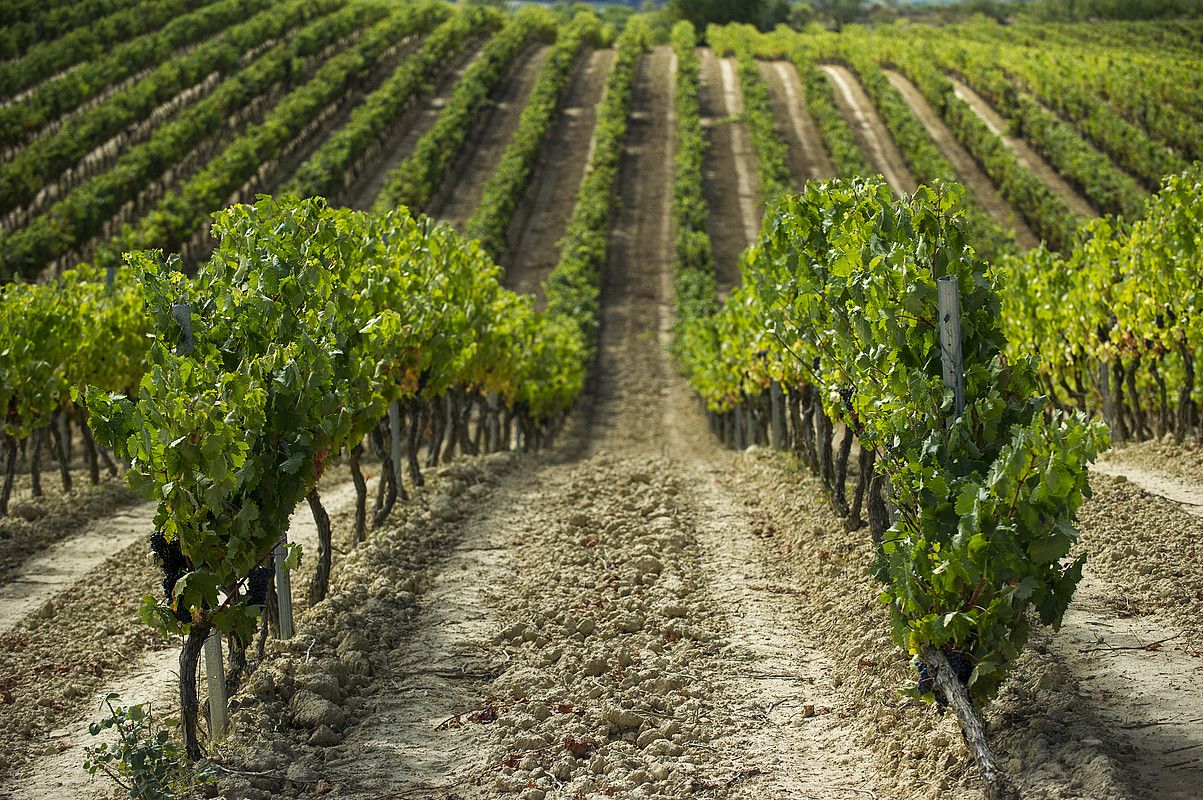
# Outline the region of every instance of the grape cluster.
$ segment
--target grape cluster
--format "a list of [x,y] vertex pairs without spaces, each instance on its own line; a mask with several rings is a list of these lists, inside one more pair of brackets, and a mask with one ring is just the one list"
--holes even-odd
[[918,692],[925,695],[934,693],[935,683],[934,677],[929,671],[925,662],[921,660],[917,664],[917,670],[918,674],[917,687]]
[[251,569],[248,575],[248,582],[246,598],[247,605],[263,606],[266,602],[266,595],[274,574],[274,569],[269,566],[258,566]]
[[[936,685],[934,675],[929,670],[925,662],[918,660],[916,666],[918,677],[916,687],[920,694],[932,694],[935,698],[938,708],[943,709],[947,704],[947,699]],[[966,653],[946,647],[942,650],[958,680],[966,687],[975,665]]]
[[962,684],[967,685],[974,668],[974,665],[969,656],[959,651],[949,649],[945,649],[944,652],[952,668],[958,679]]
[[851,413],[853,410],[853,404],[852,402],[854,394],[853,388],[840,388],[838,391],[846,411]]
[[[160,560],[164,575],[162,585],[165,596],[170,604],[173,597],[174,588],[178,580],[191,570],[191,566],[187,558],[182,554],[178,538],[168,541],[162,531],[156,530],[150,535],[149,540],[150,549]],[[185,609],[175,609],[173,613],[181,622],[188,622],[191,618],[189,612]]]

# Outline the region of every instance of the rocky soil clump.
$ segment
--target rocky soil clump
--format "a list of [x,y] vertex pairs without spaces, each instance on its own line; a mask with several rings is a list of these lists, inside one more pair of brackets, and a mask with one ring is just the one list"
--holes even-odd
[[544,531],[520,547],[518,557],[525,567],[502,614],[507,623],[495,638],[510,658],[510,666],[493,684],[496,715],[487,758],[474,777],[484,791],[515,793],[524,800],[540,800],[546,796],[682,797],[722,785],[730,777],[716,775],[711,743],[731,726],[714,702],[713,665],[721,645],[696,564],[699,555],[689,515],[677,502],[680,491],[665,463],[601,459],[571,471],[560,490],[560,515],[549,509]]

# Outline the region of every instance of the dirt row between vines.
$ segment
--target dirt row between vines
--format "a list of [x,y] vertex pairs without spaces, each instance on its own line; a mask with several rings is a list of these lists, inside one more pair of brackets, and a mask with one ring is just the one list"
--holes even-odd
[[539,45],[519,55],[507,78],[503,80],[479,123],[457,155],[456,166],[431,205],[433,215],[461,230],[478,205],[485,187],[506,149],[550,51],[548,45]]
[[1039,242],[1027,223],[1000,194],[993,183],[970,153],[962,147],[952,132],[915,86],[898,72],[891,70],[885,70],[886,77],[902,97],[915,117],[921,122],[939,151],[953,165],[961,182],[967,187],[978,204],[1002,227],[1014,231],[1017,243],[1025,250],[1035,247]]
[[343,195],[345,205],[355,210],[370,210],[392,174],[411,154],[419,141],[434,125],[440,113],[464,75],[483,55],[484,45],[479,45],[453,62],[452,68],[447,70],[435,81],[433,90],[419,99],[415,106],[402,114],[399,124],[383,145],[381,154],[370,168],[365,168]]
[[[63,492],[56,473],[43,481],[45,494],[40,498],[34,498],[25,491],[14,493],[9,515],[0,519],[0,604],[9,596],[9,584],[24,579],[25,565],[32,559],[63,540],[74,537],[96,520],[126,510],[140,500],[126,485],[124,480],[103,475],[100,483],[94,486],[88,483],[82,464],[73,466],[74,489],[69,493]],[[27,476],[18,476],[16,484],[28,484]]]
[[592,152],[598,107],[603,98],[606,80],[615,59],[614,49],[597,49],[582,56],[567,95],[543,146],[543,151],[535,166],[526,196],[511,225],[507,251],[500,262],[506,269],[505,285],[516,292],[533,295],[541,309],[545,303],[542,284],[559,259],[560,250],[558,244],[566,229]]
[[882,175],[886,182],[899,194],[909,194],[915,190],[916,183],[897,147],[865,91],[851,71],[846,66],[835,64],[823,64],[821,68],[834,89],[835,100],[867,162]]
[[742,95],[733,58],[720,59],[708,48],[700,48],[699,98],[701,120],[708,146],[703,162],[703,192],[710,209],[708,229],[714,251],[719,292],[723,297],[740,283],[739,255],[757,236],[762,208],[757,167],[746,125],[739,116],[742,112]]
[[1021,165],[1031,171],[1041,179],[1053,193],[1062,199],[1073,214],[1086,219],[1099,216],[1092,205],[1040,155],[1024,140],[1010,134],[1009,122],[994,109],[988,102],[962,81],[953,76],[949,76],[957,97],[967,103],[992,132],[999,136]]
[[780,139],[786,142],[790,173],[799,189],[806,180],[825,180],[835,177],[835,170],[827,153],[817,126],[805,107],[805,91],[795,66],[787,61],[760,61],[759,65],[762,77],[769,87],[775,122],[775,130]]

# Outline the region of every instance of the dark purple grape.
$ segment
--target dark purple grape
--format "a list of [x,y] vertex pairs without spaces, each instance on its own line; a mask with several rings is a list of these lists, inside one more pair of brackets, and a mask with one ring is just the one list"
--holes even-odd
[[[957,678],[963,685],[967,685],[974,668],[974,664],[970,656],[965,653],[946,647],[942,650]],[[944,709],[947,705],[947,698],[935,683],[934,677],[929,671],[925,662],[919,661],[916,668],[918,673],[917,688],[920,693],[933,695],[939,708]]]
[[934,679],[929,673],[925,663],[919,661],[917,668],[918,675],[917,688],[921,694],[932,694],[935,685]]
[[974,664],[968,656],[961,652],[949,649],[945,649],[944,651],[949,663],[958,679],[961,683],[967,685],[974,668]]
[[248,582],[246,598],[247,605],[265,605],[267,592],[274,574],[273,568],[268,566],[259,566],[252,569],[248,575]]
[[[149,536],[149,545],[151,550],[159,559],[162,566],[164,577],[162,583],[164,595],[168,602],[172,602],[175,585],[191,568],[189,561],[182,553],[178,538],[168,541],[161,531],[156,530]],[[191,620],[191,613],[186,609],[174,609],[173,614],[178,621],[187,622]]]

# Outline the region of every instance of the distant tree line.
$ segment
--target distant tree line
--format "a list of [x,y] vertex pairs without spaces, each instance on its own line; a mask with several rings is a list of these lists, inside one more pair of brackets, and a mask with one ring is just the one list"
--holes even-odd
[[[543,0],[557,6],[569,7],[586,3],[598,9],[604,20],[620,27],[630,13],[660,11],[662,21],[658,26],[666,30],[679,19],[689,20],[701,32],[710,24],[747,23],[766,31],[783,24],[799,30],[814,22],[836,30],[848,24],[889,22],[900,17],[912,17],[937,24],[957,21],[976,15],[985,15],[1001,22],[1017,19],[1039,22],[1079,22],[1097,20],[1141,20],[1203,16],[1203,0]],[[463,0],[467,2],[508,5],[508,0]]]
[[1023,5],[1020,16],[1037,21],[1078,22],[1096,20],[1145,20],[1203,15],[1203,0],[1033,0]]
[[736,22],[754,25],[763,30],[769,30],[781,24],[800,29],[813,22],[820,22],[839,27],[862,18],[866,8],[866,0],[815,0],[811,2],[800,2],[796,0],[667,0],[664,7],[665,13],[673,19],[687,19],[702,31],[709,23],[722,24]]

